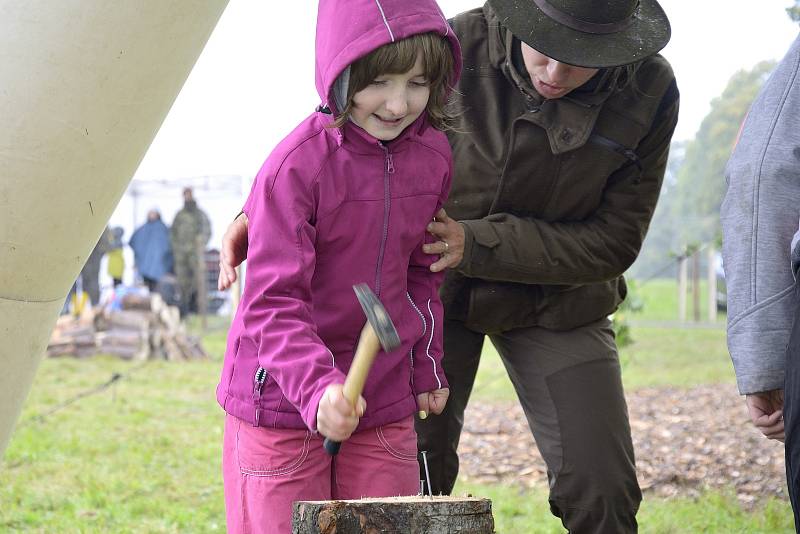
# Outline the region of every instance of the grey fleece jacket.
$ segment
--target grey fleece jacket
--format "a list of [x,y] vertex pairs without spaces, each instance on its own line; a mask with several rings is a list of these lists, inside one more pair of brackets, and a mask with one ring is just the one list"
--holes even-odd
[[723,257],[728,295],[728,346],[733,362],[740,394],[746,394],[783,388],[786,349],[797,304],[790,254],[800,214],[800,46],[799,36],[756,98],[743,125],[740,137],[726,168],[727,193],[722,205]]

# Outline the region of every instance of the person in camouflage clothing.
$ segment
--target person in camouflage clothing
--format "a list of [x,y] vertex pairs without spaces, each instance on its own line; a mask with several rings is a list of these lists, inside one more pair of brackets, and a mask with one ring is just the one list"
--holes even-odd
[[182,317],[188,313],[197,311],[197,295],[198,291],[197,274],[198,266],[202,264],[202,258],[199,252],[203,251],[210,237],[211,231],[210,221],[205,213],[198,207],[193,195],[192,189],[187,187],[183,190],[184,206],[176,215],[173,221],[170,232],[171,243],[174,257],[174,267],[180,291],[180,308]]

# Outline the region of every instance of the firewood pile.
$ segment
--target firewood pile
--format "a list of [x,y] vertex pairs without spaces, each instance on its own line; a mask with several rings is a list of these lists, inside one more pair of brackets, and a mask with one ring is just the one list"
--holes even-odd
[[207,355],[196,337],[187,335],[178,310],[175,306],[168,306],[158,294],[146,295],[128,294],[121,298],[121,309],[113,310],[107,307],[84,311],[80,316],[66,315],[59,317],[47,348],[47,355],[51,357],[68,356],[85,357],[97,354],[108,354],[131,360],[164,359],[172,361],[206,358]]

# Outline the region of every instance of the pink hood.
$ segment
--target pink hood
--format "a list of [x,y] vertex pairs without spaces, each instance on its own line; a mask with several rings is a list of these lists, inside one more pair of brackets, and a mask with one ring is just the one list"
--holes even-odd
[[339,75],[352,63],[383,45],[420,33],[437,32],[449,39],[454,58],[454,76],[450,83],[454,86],[461,72],[461,52],[459,43],[436,2],[432,0],[320,0],[317,22],[316,43],[316,88],[323,104],[330,106],[333,102],[331,95],[332,86]]

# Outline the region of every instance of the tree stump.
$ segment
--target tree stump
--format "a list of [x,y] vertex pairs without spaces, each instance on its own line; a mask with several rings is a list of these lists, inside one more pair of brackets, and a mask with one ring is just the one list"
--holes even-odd
[[445,534],[490,534],[495,532],[490,500],[470,497],[460,497],[438,496],[434,497],[415,496],[344,501],[300,501],[293,503],[292,534],[375,534],[382,533]]

